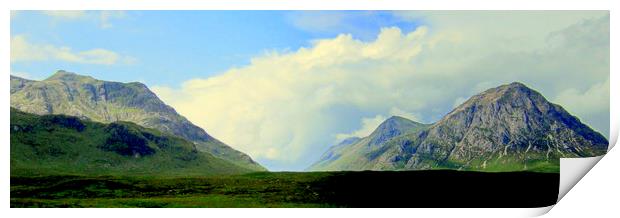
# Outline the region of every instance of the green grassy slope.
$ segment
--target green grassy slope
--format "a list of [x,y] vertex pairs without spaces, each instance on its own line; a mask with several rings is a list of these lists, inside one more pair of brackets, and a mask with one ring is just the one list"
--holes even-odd
[[176,176],[226,174],[244,173],[251,171],[243,168],[205,152],[198,151],[192,142],[152,129],[145,128],[129,122],[117,122],[105,124],[81,120],[75,117],[62,115],[36,115],[27,113],[11,108],[10,144],[11,154],[11,176],[31,176],[65,174],[78,175],[127,175],[136,176],[163,175]]

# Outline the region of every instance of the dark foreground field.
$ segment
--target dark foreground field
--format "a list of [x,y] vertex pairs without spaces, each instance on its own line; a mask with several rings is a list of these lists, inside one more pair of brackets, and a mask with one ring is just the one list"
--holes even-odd
[[51,176],[45,177],[11,177],[11,207],[462,207],[542,207],[555,204],[558,195],[559,173],[514,172],[510,173],[487,173],[437,170],[432,171],[384,172],[322,172],[300,173],[274,172],[254,173],[242,175],[186,178],[116,177]]

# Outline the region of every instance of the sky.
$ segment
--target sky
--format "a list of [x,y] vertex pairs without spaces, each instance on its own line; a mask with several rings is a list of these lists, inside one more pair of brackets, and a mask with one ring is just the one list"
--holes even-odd
[[515,81],[519,81],[540,92],[550,101],[561,105],[568,111],[605,136],[609,136],[609,11],[11,11],[11,75],[40,80],[61,69],[105,80],[127,82],[138,81],[146,84],[165,102],[191,121],[230,146],[248,154],[268,169],[294,171],[303,170],[317,160],[329,147],[348,137],[369,135],[383,120],[395,115],[426,123],[433,123],[471,96],[487,89]]

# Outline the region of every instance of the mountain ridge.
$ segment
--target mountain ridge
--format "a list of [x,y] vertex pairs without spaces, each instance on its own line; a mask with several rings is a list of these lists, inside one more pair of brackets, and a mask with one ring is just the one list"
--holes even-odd
[[176,135],[194,142],[201,151],[208,152],[216,156],[254,170],[262,171],[266,170],[247,155],[228,146],[211,136],[201,128],[192,123],[158,98],[146,85],[138,82],[125,83],[99,80],[89,76],[80,75],[75,73],[60,70],[44,80],[39,81],[27,80],[11,76],[11,106],[23,111],[41,115],[46,114],[63,114],[75,116],[85,119],[107,123],[118,121],[129,121],[145,127],[153,128]]
[[452,110],[438,121],[412,132],[391,137],[372,148],[367,148],[372,134],[345,148],[339,148],[341,159],[331,159],[329,163],[313,164],[310,170],[408,170],[431,169],[449,169],[491,171],[517,171],[522,170],[559,171],[559,157],[584,157],[601,155],[606,152],[608,142],[602,135],[581,122],[578,118],[571,115],[560,106],[547,101],[540,93],[519,82],[514,82],[489,89],[473,96]]

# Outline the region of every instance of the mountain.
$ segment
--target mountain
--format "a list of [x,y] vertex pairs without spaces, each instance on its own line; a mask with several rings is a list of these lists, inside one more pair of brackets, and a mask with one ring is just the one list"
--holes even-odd
[[[375,133],[343,148],[339,148],[339,158],[331,158],[328,163],[319,164],[309,170],[404,170],[437,169],[450,169],[488,171],[523,171],[521,170],[559,172],[559,158],[599,156],[607,152],[608,141],[602,135],[581,122],[558,105],[549,102],[539,93],[520,83],[512,83],[487,90],[470,98],[434,124],[403,129],[398,131],[410,130],[402,134],[390,137],[370,146],[376,139]],[[381,126],[375,132],[380,131]]]
[[394,138],[402,135],[414,133],[426,129],[428,125],[412,121],[402,117],[396,116],[392,116],[379,125],[368,137],[360,138],[356,137],[346,139],[337,145],[330,147],[328,151],[315,163],[308,168],[308,170],[336,171],[343,170],[351,170],[372,169],[367,158],[368,155],[373,155],[375,150],[380,149],[384,143]]
[[61,115],[38,115],[27,113],[11,108],[10,115],[10,158],[11,176],[34,176],[61,174],[86,175],[140,175],[144,176],[155,175],[204,175],[242,173],[251,171],[205,152],[198,152],[193,142],[153,129],[148,129],[132,123],[119,121],[106,124],[88,121],[71,116]]
[[412,121],[402,117],[398,116],[392,116],[379,125],[376,129],[370,136],[369,146],[376,146],[380,145],[393,138],[397,136],[414,132],[424,129],[427,125]]
[[63,114],[79,117],[83,119],[106,123],[121,121],[132,122],[145,127],[155,129],[181,137],[195,143],[198,149],[252,170],[262,171],[266,170],[247,155],[228,146],[209,135],[205,131],[177,113],[174,109],[163,102],[143,84],[138,82],[126,83],[104,81],[60,70],[50,77],[42,81],[27,80],[11,76],[11,107],[27,112],[41,115],[48,114]]

